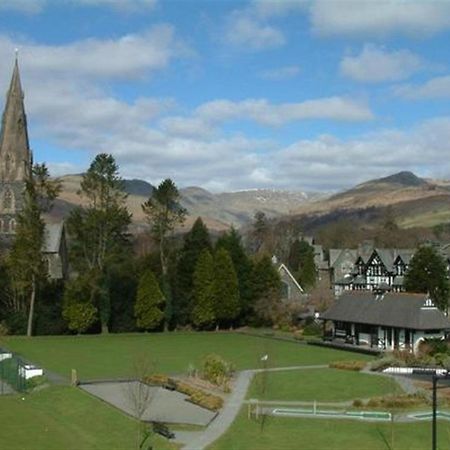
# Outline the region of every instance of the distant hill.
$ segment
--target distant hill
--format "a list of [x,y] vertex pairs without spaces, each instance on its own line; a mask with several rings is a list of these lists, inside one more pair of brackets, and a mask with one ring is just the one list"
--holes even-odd
[[[232,225],[239,227],[250,224],[256,211],[262,211],[270,218],[291,218],[310,225],[312,229],[323,224],[331,224],[343,218],[357,218],[360,223],[371,226],[382,217],[386,208],[391,207],[398,225],[405,227],[430,227],[443,222],[450,222],[450,182],[441,180],[425,180],[410,172],[400,172],[389,176],[368,181],[347,190],[331,196],[312,192],[301,192],[265,189],[247,190],[215,194],[199,187],[191,186],[180,190],[182,202],[189,214],[184,227],[189,228],[198,216],[201,216],[209,228],[221,231]],[[145,180],[125,180],[125,189],[128,194],[127,205],[132,214],[135,227],[141,227],[145,222],[141,206],[153,192],[154,187]],[[76,204],[83,204],[84,200],[77,195],[82,175],[69,175],[61,177],[63,189],[52,214],[63,218]]]
[[[199,187],[192,186],[180,190],[182,205],[187,209],[189,214],[185,226],[189,228],[197,217],[201,216],[211,229],[222,230],[232,225],[239,227],[252,221],[256,211],[263,211],[269,218],[289,214],[301,204],[319,198],[323,198],[324,194],[300,192],[295,192],[261,189],[215,194]],[[144,224],[145,220],[141,207],[142,203],[146,201],[154,190],[154,186],[143,180],[132,179],[134,180],[125,180],[124,189],[128,195],[127,204],[129,210],[133,216],[133,223],[137,226]],[[78,195],[82,174],[60,176],[63,188],[52,215],[64,218],[75,205],[83,204],[85,200]]]
[[411,172],[404,171],[385,177],[365,182],[347,190],[318,201],[301,205],[295,212],[295,216],[308,217],[308,221],[314,221],[318,223],[329,223],[344,217],[365,217],[368,224],[381,216],[386,207],[390,207],[394,213],[398,225],[405,227],[421,226],[428,227],[444,222],[450,222],[450,185],[444,181],[426,180],[417,176]]

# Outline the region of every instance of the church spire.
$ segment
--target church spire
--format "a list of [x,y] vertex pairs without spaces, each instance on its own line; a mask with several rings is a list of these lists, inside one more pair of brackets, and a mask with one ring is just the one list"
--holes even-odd
[[31,163],[31,152],[29,146],[26,117],[24,105],[24,96],[21,85],[17,53],[9,89],[7,93],[6,102],[2,120],[2,125],[0,137],[0,182],[6,182],[23,181],[29,174]]

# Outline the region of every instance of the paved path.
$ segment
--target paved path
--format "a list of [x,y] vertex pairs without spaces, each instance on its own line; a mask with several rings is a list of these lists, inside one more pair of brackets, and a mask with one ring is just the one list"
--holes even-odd
[[[238,414],[244,402],[247,391],[254,374],[266,371],[273,371],[271,372],[290,370],[302,370],[328,368],[328,365],[315,365],[311,366],[299,366],[280,368],[276,368],[249,370],[239,372],[235,381],[232,392],[221,411],[215,419],[206,429],[201,435],[194,438],[187,443],[183,450],[202,450],[219,438],[222,434],[226,432]],[[184,436],[177,438],[181,441],[182,437],[189,437],[183,432]]]

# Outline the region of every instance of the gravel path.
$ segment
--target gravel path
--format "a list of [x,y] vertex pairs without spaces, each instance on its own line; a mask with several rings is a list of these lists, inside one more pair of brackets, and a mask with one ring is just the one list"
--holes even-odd
[[[232,392],[221,411],[218,415],[200,436],[196,436],[196,438],[187,443],[183,450],[202,450],[219,438],[222,434],[226,432],[238,414],[244,402],[247,391],[254,374],[266,371],[273,371],[271,372],[290,370],[302,370],[326,368],[329,365],[312,365],[310,366],[299,366],[280,368],[276,368],[249,370],[242,371],[238,373],[233,386]],[[187,434],[183,433],[184,437],[188,438]],[[181,441],[181,436],[176,438]]]

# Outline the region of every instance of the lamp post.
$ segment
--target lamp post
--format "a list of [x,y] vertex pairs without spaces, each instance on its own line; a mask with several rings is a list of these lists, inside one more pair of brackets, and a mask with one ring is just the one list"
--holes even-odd
[[450,379],[450,372],[448,371],[438,373],[437,369],[417,369],[412,371],[412,375],[425,375],[432,374],[432,450],[437,450],[437,384],[440,379]]

